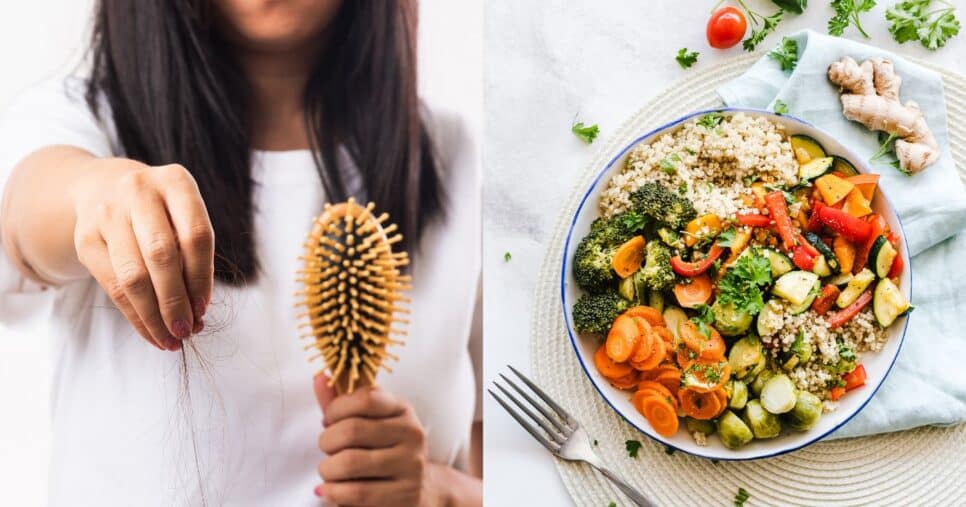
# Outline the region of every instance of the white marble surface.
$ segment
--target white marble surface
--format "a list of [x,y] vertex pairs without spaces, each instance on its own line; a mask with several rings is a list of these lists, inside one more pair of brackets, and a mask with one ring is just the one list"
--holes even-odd
[[[673,59],[679,47],[701,51],[697,69],[742,53],[740,46],[726,51],[708,48],[704,31],[713,1],[679,0],[549,0],[535,1],[491,0],[486,3],[484,118],[484,285],[485,379],[490,380],[508,363],[529,370],[529,327],[536,276],[563,202],[571,193],[576,177],[592,157],[596,146],[586,146],[569,132],[575,114],[586,123],[599,123],[602,139],[607,137],[647,100],[687,73]],[[571,503],[550,456],[488,397],[485,403],[485,497],[487,505],[567,505]],[[888,32],[883,11],[897,0],[881,0],[875,10],[861,17],[874,45],[927,60],[960,73],[966,73],[966,30],[939,52],[929,52],[916,43],[896,44]],[[803,16],[788,15],[778,32],[789,33],[806,27],[823,31],[832,12],[827,2],[813,0]],[[752,9],[770,13],[774,6],[767,0],[747,0]],[[966,22],[966,0],[953,0],[959,9],[959,20]],[[773,47],[780,39],[780,35],[771,35],[761,47]],[[861,40],[861,35],[849,28],[847,36]],[[513,254],[509,262],[504,261],[504,252]]]

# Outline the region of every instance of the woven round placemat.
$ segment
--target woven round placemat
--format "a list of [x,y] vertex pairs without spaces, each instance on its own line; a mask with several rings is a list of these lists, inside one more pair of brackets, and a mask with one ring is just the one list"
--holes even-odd
[[[862,505],[966,505],[966,424],[947,428],[925,427],[885,435],[820,442],[781,457],[745,462],[713,462],[681,453],[667,456],[664,447],[628,425],[601,399],[579,365],[567,336],[559,298],[560,266],[567,227],[586,188],[611,156],[639,135],[692,111],[721,105],[716,88],[739,75],[762,55],[747,54],[695,73],[673,85],[645,105],[600,146],[593,161],[587,166],[562,210],[537,280],[531,332],[531,367],[539,383],[557,400],[567,400],[565,405],[599,443],[599,454],[619,473],[641,489],[660,506],[729,505],[740,486],[752,494],[747,505]],[[603,507],[614,501],[621,506],[626,500],[609,482],[586,465],[556,461],[565,486],[577,505]],[[916,62],[943,75],[949,118],[966,118],[966,78],[929,64]],[[966,121],[949,124],[951,148],[962,178],[966,181]],[[638,459],[629,459],[623,443],[632,439],[643,442]]]

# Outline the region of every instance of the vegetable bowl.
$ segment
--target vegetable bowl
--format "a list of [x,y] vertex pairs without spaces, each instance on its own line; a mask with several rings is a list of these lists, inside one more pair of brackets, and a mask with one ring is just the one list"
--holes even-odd
[[614,155],[587,190],[570,224],[562,266],[561,298],[569,338],[585,373],[608,405],[639,431],[675,449],[711,459],[742,460],[773,456],[798,449],[824,438],[851,419],[868,403],[888,374],[900,350],[911,309],[909,256],[899,218],[865,163],[828,134],[802,120],[759,110],[729,109],[695,112],[638,138]]

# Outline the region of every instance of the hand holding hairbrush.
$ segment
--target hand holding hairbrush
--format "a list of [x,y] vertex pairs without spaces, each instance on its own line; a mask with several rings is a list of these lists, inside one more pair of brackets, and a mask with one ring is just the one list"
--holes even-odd
[[401,293],[411,289],[411,277],[400,270],[410,262],[407,253],[393,251],[393,246],[402,240],[396,225],[389,223],[389,214],[374,215],[374,203],[363,206],[350,198],[346,203],[326,204],[323,213],[315,220],[304,244],[303,267],[297,274],[305,289],[296,294],[301,300],[296,304],[307,309],[300,317],[308,320],[299,327],[310,329],[302,338],[313,339],[304,348],[317,351],[310,359],[322,358],[324,365],[319,373],[327,373],[330,385],[339,394],[349,393],[364,385],[373,385],[380,369],[391,370],[385,363],[387,359],[399,359],[386,348],[404,344],[394,336],[406,335],[405,331],[395,326],[409,323],[397,315],[410,313],[404,305],[411,301]]

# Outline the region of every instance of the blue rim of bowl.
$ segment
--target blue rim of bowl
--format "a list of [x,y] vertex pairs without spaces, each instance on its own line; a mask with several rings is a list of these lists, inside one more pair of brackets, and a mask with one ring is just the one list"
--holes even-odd
[[[595,178],[580,202],[572,218],[565,242],[561,267],[560,294],[565,326],[575,354],[586,376],[600,396],[616,414],[636,430],[659,443],[677,451],[707,459],[725,461],[747,461],[770,458],[793,452],[818,442],[833,433],[853,419],[874,397],[892,370],[901,352],[911,315],[906,313],[905,322],[896,351],[888,367],[870,394],[855,411],[839,424],[822,434],[800,445],[768,454],[756,456],[735,458],[718,456],[711,456],[685,450],[649,433],[628,418],[612,404],[593,378],[579,350],[576,337],[568,316],[566,289],[568,251],[577,219],[587,200],[602,178],[620,158],[640,142],[663,131],[671,129],[695,117],[711,113],[734,113],[743,112],[787,119],[809,128],[822,132],[830,137],[835,138],[818,127],[800,118],[785,114],[779,115],[771,111],[751,108],[723,107],[693,112],[654,129],[637,138],[622,149],[604,166]],[[888,197],[883,190],[879,194],[898,221],[902,239],[906,238],[902,221]],[[909,295],[912,291],[912,265],[906,241],[901,241],[909,275]],[[844,156],[850,161],[860,159],[846,147]],[[866,170],[865,164],[860,164]]]

